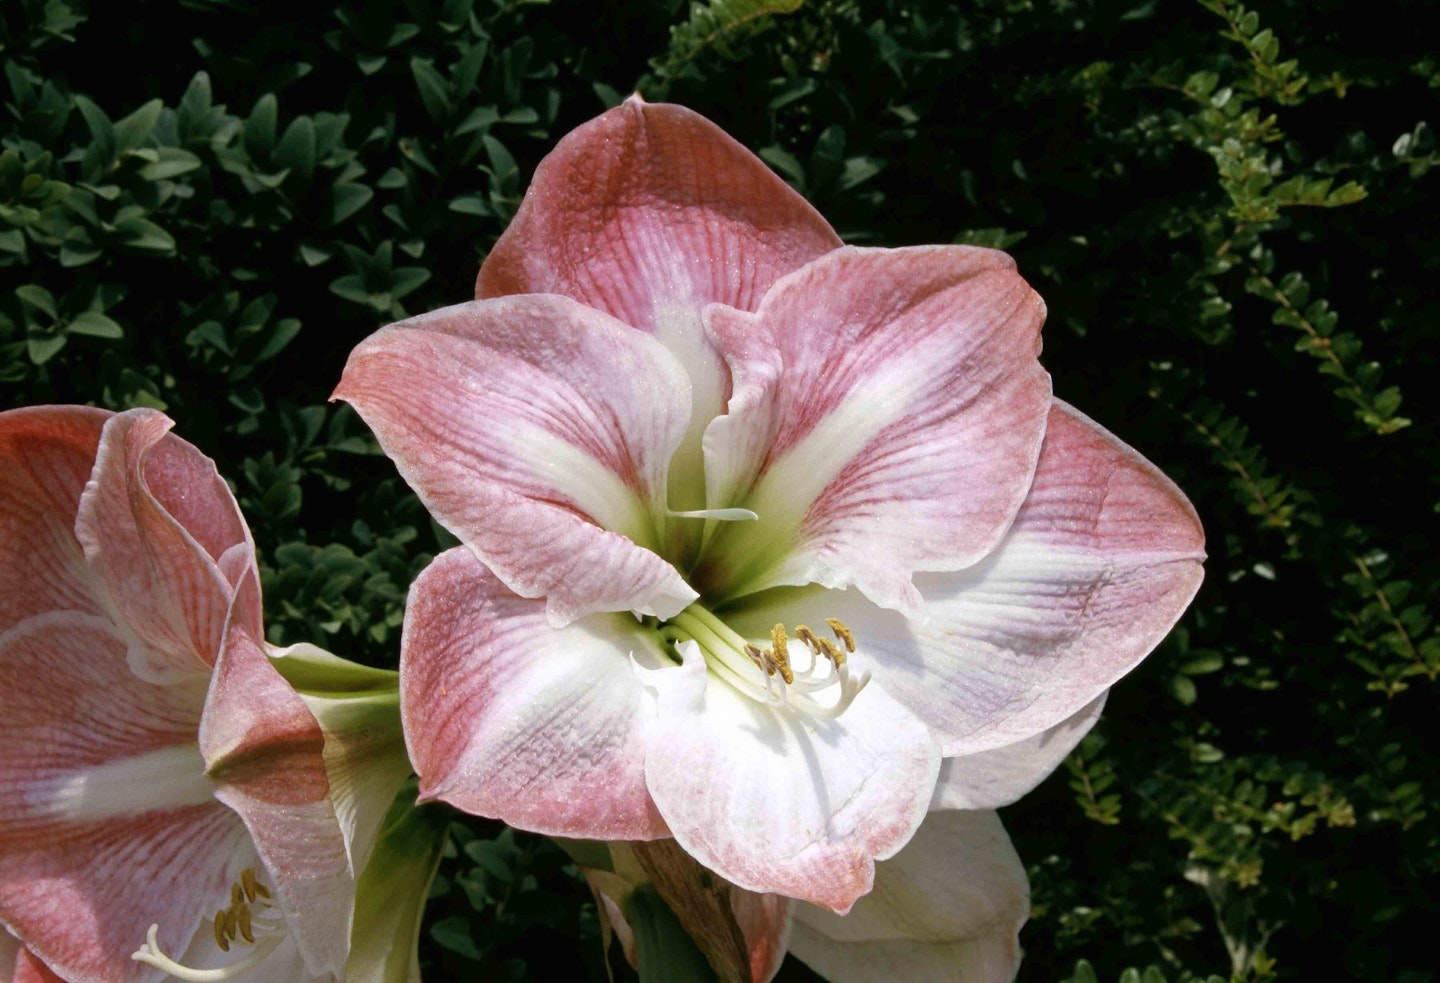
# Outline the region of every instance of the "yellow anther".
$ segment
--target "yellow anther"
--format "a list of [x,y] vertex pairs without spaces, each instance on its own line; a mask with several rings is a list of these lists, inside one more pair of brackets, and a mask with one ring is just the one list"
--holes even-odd
[[850,628],[837,618],[830,617],[826,619],[828,625],[837,638],[843,642],[847,652],[852,653],[856,652],[856,647],[853,633]]
[[231,885],[229,907],[218,911],[214,920],[214,935],[217,946],[224,952],[229,952],[231,944],[239,937],[250,943],[255,943],[254,926],[255,913],[251,906],[267,908],[271,892],[259,881],[253,867],[242,870],[238,880]]
[[771,635],[772,645],[771,656],[781,676],[787,684],[792,684],[794,680],[794,674],[789,660],[787,644],[788,640],[784,624],[778,623],[772,627]]
[[796,636],[810,648],[812,652],[818,655],[820,651],[819,640],[818,636],[806,625],[801,624],[796,627]]
[[820,638],[819,643],[824,655],[837,667],[843,666],[846,660],[846,656],[835,643],[828,639]]

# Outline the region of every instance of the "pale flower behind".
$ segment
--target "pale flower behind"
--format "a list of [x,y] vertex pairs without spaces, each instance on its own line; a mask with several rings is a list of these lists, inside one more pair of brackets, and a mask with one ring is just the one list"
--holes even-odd
[[379,822],[354,790],[367,788],[382,815],[407,771],[392,728],[391,751],[370,747],[368,778],[358,779],[358,749],[282,677],[264,643],[254,546],[233,497],[207,457],[168,432],[172,421],[150,409],[115,414],[86,407],[56,405],[0,413],[0,720],[0,921],[37,957],[70,983],[132,983],[166,978],[291,983],[338,978],[347,964],[357,869]]

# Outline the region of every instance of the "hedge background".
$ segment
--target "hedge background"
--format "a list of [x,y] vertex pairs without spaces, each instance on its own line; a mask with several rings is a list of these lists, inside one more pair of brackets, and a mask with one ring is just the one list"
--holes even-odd
[[[1050,306],[1044,360],[1064,397],[1158,462],[1191,495],[1209,531],[1208,581],[1179,629],[1113,693],[1103,722],[1055,777],[1002,815],[1031,874],[1034,894],[1022,981],[1162,980],[1437,979],[1430,929],[1440,888],[1433,715],[1440,646],[1431,615],[1437,596],[1437,265],[1435,116],[1440,56],[1419,25],[1433,3],[1273,0],[1251,11],[1227,0],[735,0],[685,5],[675,0],[378,0],[346,2],[4,0],[0,20],[5,89],[0,161],[0,408],[48,401],[162,407],[232,480],[261,548],[271,641],[312,640],[347,657],[393,666],[407,583],[445,542],[350,410],[325,402],[351,346],[385,321],[469,298],[478,263],[512,214],[537,162],[562,134],[634,90],[694,107],[758,152],[853,242],[886,245],[958,241],[1007,247]],[[421,943],[429,979],[606,979],[593,903],[563,854],[547,841],[458,816]],[[781,980],[814,979],[792,959]]]

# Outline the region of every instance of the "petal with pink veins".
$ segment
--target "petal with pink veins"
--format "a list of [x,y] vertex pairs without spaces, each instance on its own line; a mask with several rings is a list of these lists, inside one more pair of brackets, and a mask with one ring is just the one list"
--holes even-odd
[[101,431],[111,413],[88,406],[41,406],[0,412],[0,599],[0,633],[31,616],[59,610],[99,613],[82,553],[72,531],[80,499],[92,469]]
[[676,509],[702,508],[700,437],[706,423],[721,411],[728,390],[724,366],[704,335],[699,316],[704,305],[714,302],[752,311],[773,281],[842,244],[825,220],[757,157],[708,120],[678,105],[648,104],[637,96],[568,134],[540,164],[519,211],[482,266],[475,288],[480,299],[528,292],[566,295],[660,338],[685,366],[693,384],[695,413],[674,476]]
[[[113,416],[104,426],[90,481],[80,503],[74,530],[111,603],[116,621],[134,633],[130,668],[145,677],[159,680],[214,665],[235,593],[230,578],[243,579],[233,546],[250,544],[249,534],[233,497],[211,461],[189,443],[167,434],[174,422],[154,410],[133,410]],[[252,631],[259,628],[258,592],[253,603],[243,607]],[[219,560],[226,557],[229,570],[222,570]]]
[[559,296],[524,296],[458,305],[392,325],[361,343],[351,355],[335,396],[353,404],[433,514],[479,555],[511,590],[525,597],[544,597],[557,625],[593,612],[630,610],[669,618],[696,597],[673,567],[650,550],[662,541],[667,466],[689,419],[689,384],[681,367],[659,343],[594,310]]
[[216,665],[199,731],[200,746],[217,798],[238,813],[250,833],[288,930],[313,974],[340,973],[347,958],[355,883],[341,829],[331,799],[324,757],[324,733],[300,696],[284,681],[266,654],[240,623],[232,623]]
[[823,909],[797,905],[789,950],[831,983],[890,983],[896,979],[916,983],[1007,983],[1015,977],[1021,955],[1016,936],[1029,914],[1029,891],[1024,869],[994,811],[944,811],[929,816],[909,844],[892,859],[877,865],[874,891],[859,900],[848,915],[841,917]]
[[694,642],[682,644],[683,664],[647,671],[644,680],[657,694],[658,718],[646,736],[645,776],[652,797],[679,844],[696,859],[736,885],[752,891],[782,894],[843,911],[870,888],[875,860],[887,858],[903,846],[923,818],[939,771],[939,751],[922,724],[877,686],[866,687],[837,719],[814,719],[755,702],[710,673]]
[[1052,773],[1098,721],[1108,694],[1108,690],[1069,718],[1037,735],[1017,743],[971,754],[945,758],[930,809],[992,809],[1011,804],[1030,792]]
[[203,912],[220,907],[239,872],[235,858],[248,850],[248,838],[237,816],[210,796],[195,738],[207,675],[202,670],[163,686],[137,678],[126,665],[126,642],[108,622],[89,614],[61,612],[31,618],[0,637],[0,665],[7,677],[27,682],[0,688],[0,802],[0,918],[62,977],[117,983],[159,979],[159,973],[129,959],[153,922],[165,927],[169,944],[182,944],[192,936]]
[[405,734],[424,798],[443,800],[473,814],[500,819],[515,827],[547,834],[592,839],[653,839],[667,834],[644,781],[644,735],[651,702],[636,675],[632,658],[654,665],[665,659],[626,613],[593,615],[556,630],[547,621],[544,602],[512,594],[463,546],[439,556],[414,582],[407,606],[401,656],[401,703]]
[[756,156],[707,119],[679,105],[647,103],[636,96],[569,133],[539,165],[519,211],[483,264],[476,283],[477,299],[525,293],[561,293],[654,334],[666,308],[683,305],[696,311],[711,301],[751,310],[776,279],[842,244],[825,220]]
[[707,592],[732,597],[780,585],[857,586],[880,605],[915,612],[921,600],[911,578],[916,571],[956,570],[989,554],[1008,528],[1031,482],[1051,400],[1049,377],[1037,360],[1044,305],[1003,252],[960,245],[887,250],[844,248],[817,260],[776,284],[754,315],[717,306],[706,310],[707,326],[730,366],[735,383],[727,414],[714,420],[704,436],[709,506],[747,507],[760,521],[728,524],[714,535],[697,576]]
[[969,754],[1024,742],[1080,711],[1149,654],[1183,613],[1202,581],[1203,530],[1185,494],[1142,456],[1072,408],[1056,403],[1030,494],[1003,543],[981,563],[960,572],[917,576],[928,618],[918,622],[874,606],[853,591],[824,595],[825,613],[840,618],[853,629],[861,650],[855,660],[933,729],[947,756]]

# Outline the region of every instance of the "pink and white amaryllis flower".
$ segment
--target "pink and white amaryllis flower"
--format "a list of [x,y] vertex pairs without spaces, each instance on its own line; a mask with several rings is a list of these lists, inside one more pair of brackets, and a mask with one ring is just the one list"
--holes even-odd
[[1184,494],[1140,456],[1076,411],[1054,400],[1037,356],[1044,306],[1003,252],[954,245],[883,250],[842,247],[826,223],[757,159],[699,115],[635,98],[568,135],[541,165],[519,213],[480,271],[477,300],[385,327],[354,350],[335,395],[354,404],[431,512],[465,544],[442,555],[413,584],[402,646],[402,712],[423,795],[545,834],[608,840],[674,837],[691,855],[741,888],[799,898],[842,913],[873,886],[874,862],[898,853],[935,799],[970,806],[1028,778],[966,769],[965,758],[1035,739],[1087,707],[1157,644],[1201,582],[1202,531]]
[[59,976],[74,983],[229,979],[271,983],[333,978],[345,965],[355,887],[345,834],[332,801],[322,727],[264,650],[254,546],[233,497],[209,458],[168,432],[172,421],[150,409],[115,414],[87,407],[56,405],[0,413],[0,764],[0,922]]

